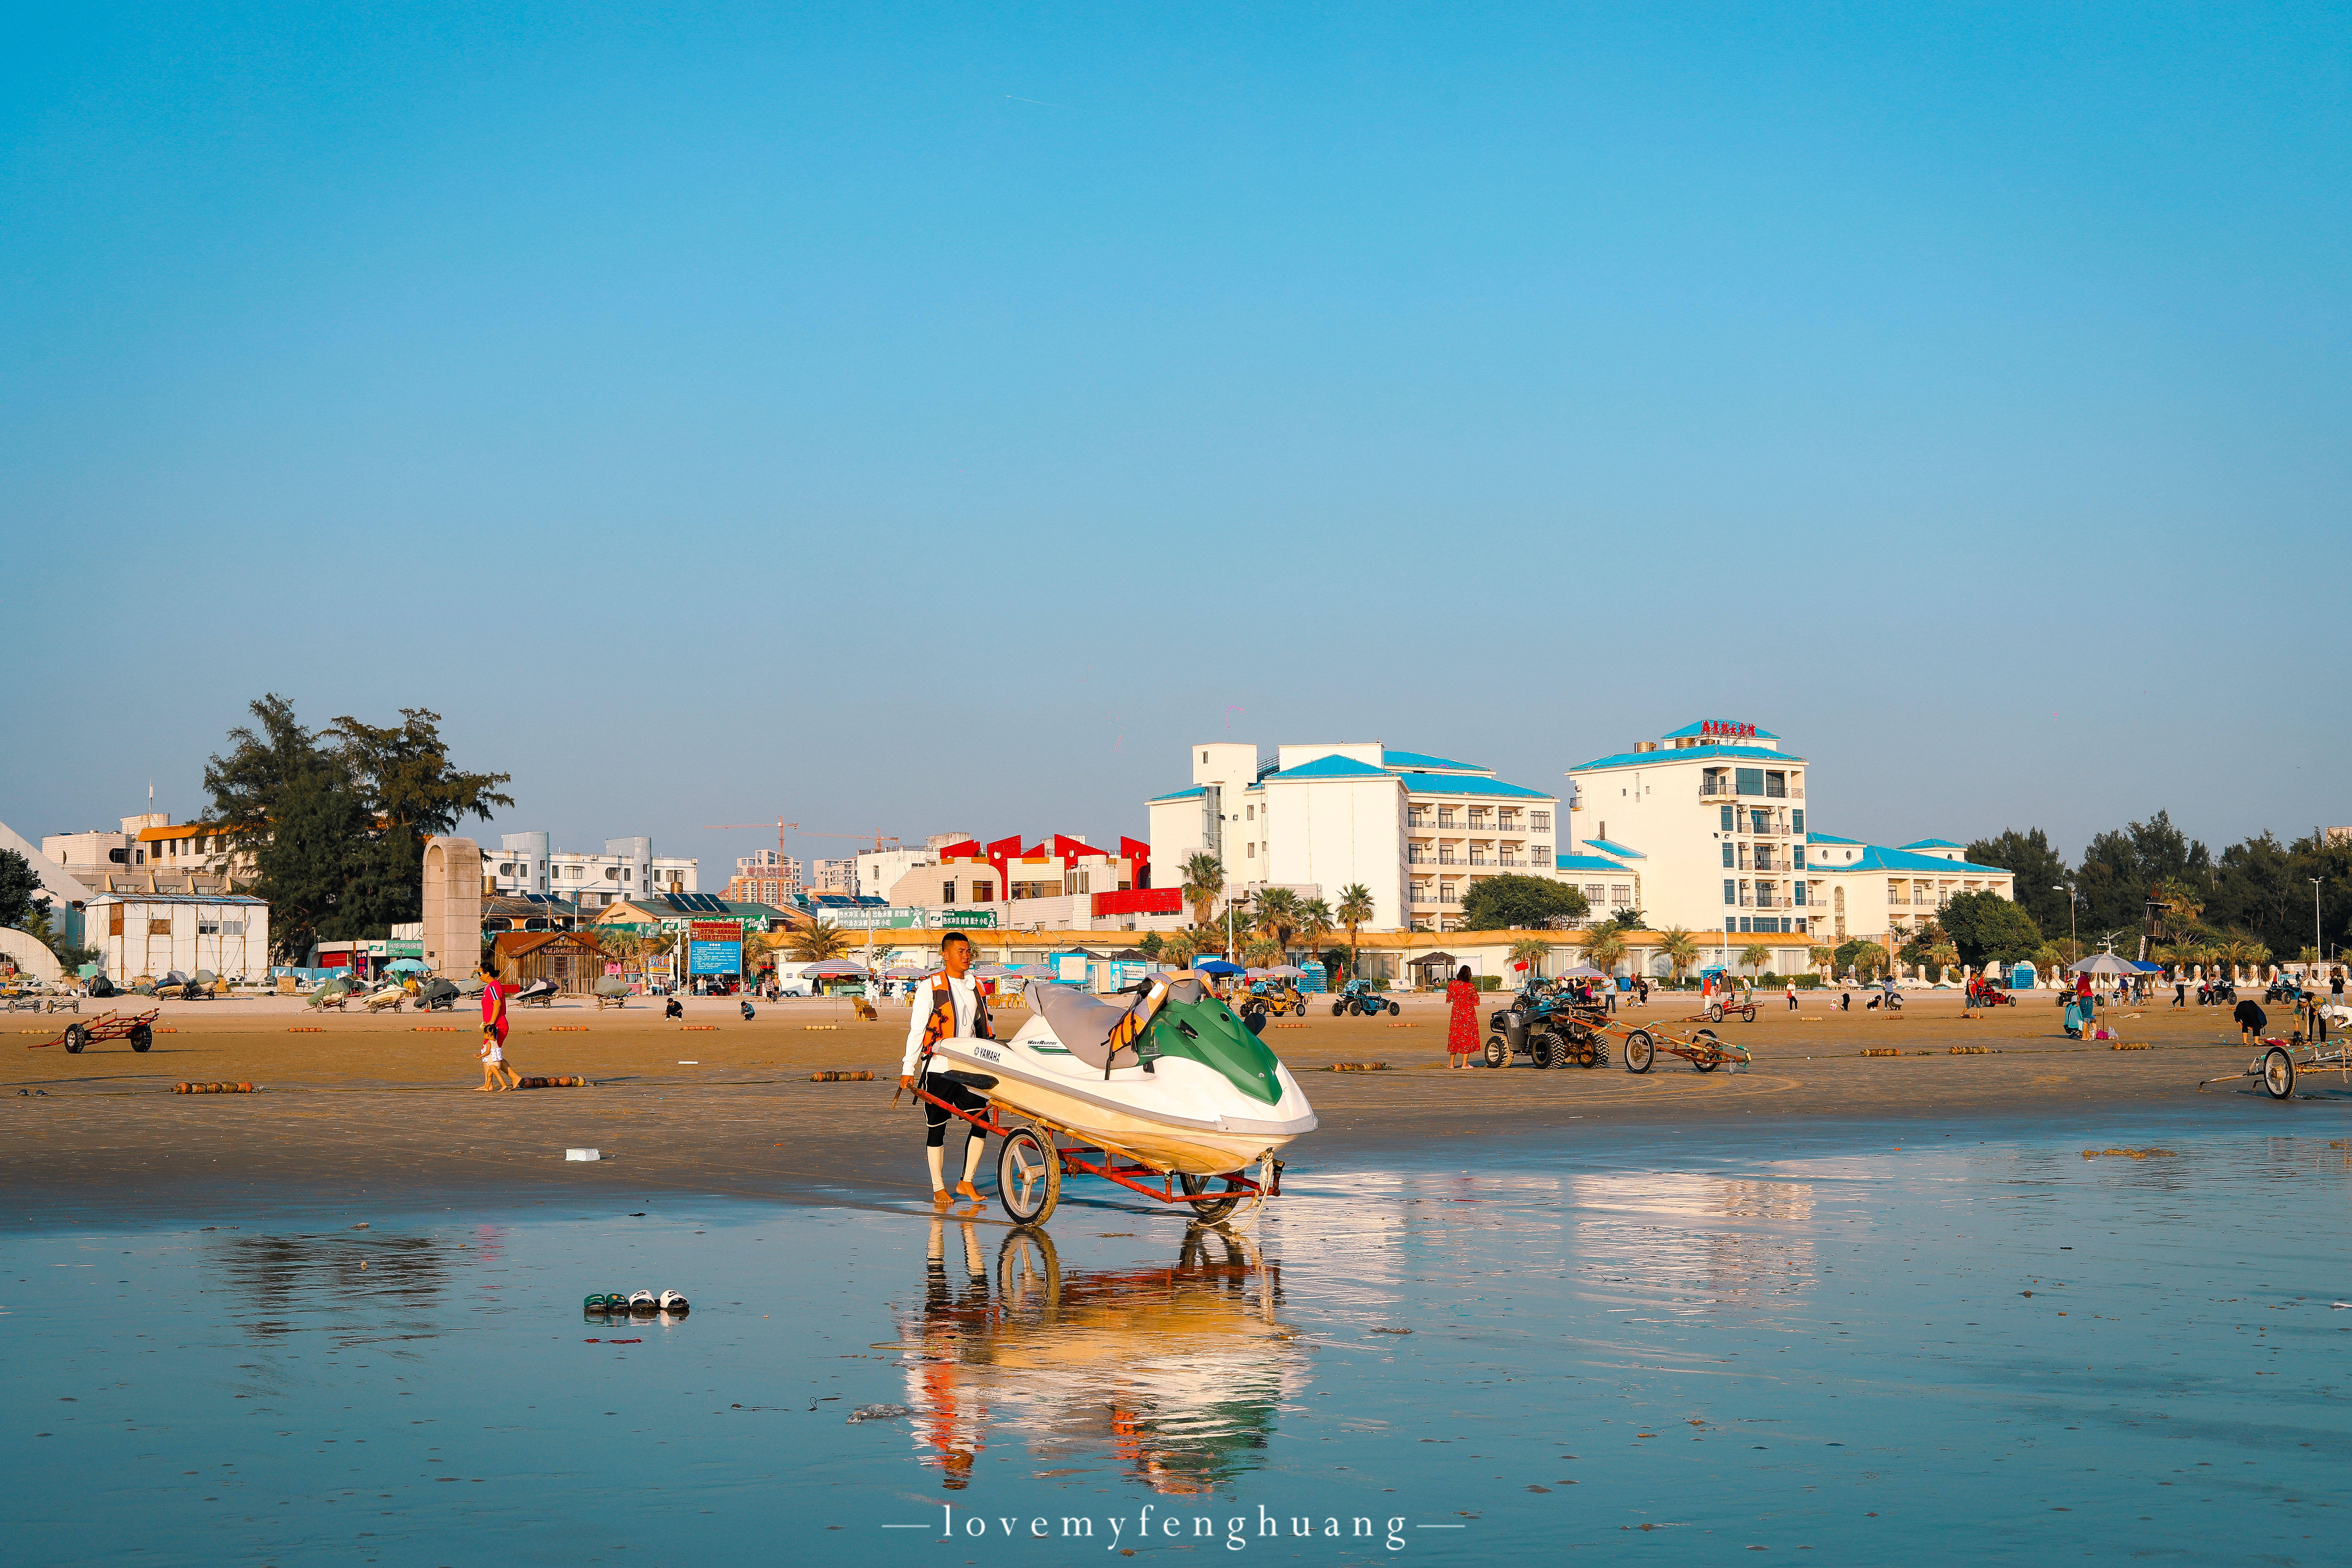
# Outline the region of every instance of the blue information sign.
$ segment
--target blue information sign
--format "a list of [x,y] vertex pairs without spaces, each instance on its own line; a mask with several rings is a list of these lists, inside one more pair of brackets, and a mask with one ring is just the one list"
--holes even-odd
[[692,975],[740,974],[741,966],[741,943],[698,940],[688,944],[688,973]]

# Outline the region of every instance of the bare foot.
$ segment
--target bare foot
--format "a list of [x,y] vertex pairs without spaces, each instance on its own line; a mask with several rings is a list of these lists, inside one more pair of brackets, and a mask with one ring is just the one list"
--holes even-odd
[[493,1092],[491,1086],[486,1085],[477,1087],[476,1092]]
[[932,1201],[935,1206],[943,1208],[949,1205],[952,1201],[950,1194],[944,1189],[935,1189],[932,1194]]
[[958,1184],[954,1191],[958,1196],[975,1202],[982,1201],[982,1196],[969,1180]]

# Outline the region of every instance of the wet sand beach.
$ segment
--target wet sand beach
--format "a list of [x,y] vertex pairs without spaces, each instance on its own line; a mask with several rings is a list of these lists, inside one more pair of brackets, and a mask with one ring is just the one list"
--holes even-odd
[[[110,1042],[79,1054],[27,1047],[72,1019],[12,1016],[0,1056],[0,1174],[21,1218],[91,1203],[152,1212],[197,1212],[219,1203],[341,1205],[548,1196],[562,1193],[690,1192],[824,1203],[920,1195],[919,1117],[892,1098],[904,1014],[865,1024],[830,1000],[762,1004],[748,1024],[731,1002],[688,1001],[686,1029],[645,1005],[599,1013],[585,1004],[518,1012],[509,1052],[526,1074],[585,1076],[589,1088],[479,1093],[473,1015],[318,1015],[285,999],[162,1005],[155,1047],[144,1056]],[[2135,1115],[2231,1124],[2294,1111],[2261,1099],[2250,1079],[2198,1091],[2198,1080],[2238,1071],[2248,1058],[2222,1009],[2118,1009],[2115,1022],[2136,1051],[2064,1038],[2047,994],[1967,1020],[1950,994],[1918,995],[1901,1016],[1830,1010],[1820,997],[1765,998],[1755,1023],[1720,1026],[1755,1054],[1750,1069],[1702,1075],[1667,1055],[1645,1076],[1608,1068],[1444,1071],[1443,1004],[1408,996],[1399,1017],[1284,1020],[1265,1037],[1302,1079],[1323,1125],[1288,1152],[1293,1164],[1497,1138],[1817,1136],[1840,1124],[1889,1122],[1941,1133],[1991,1121],[2108,1122]],[[182,1096],[171,1086],[184,1081],[254,1081],[257,1094]],[[1625,1015],[1636,1022],[1681,1018],[1690,1003],[1662,999]],[[873,1082],[810,1082],[818,1069],[872,1070]],[[2306,1079],[2306,1095],[2352,1098],[2332,1077]],[[1386,1072],[1320,1072],[1333,1062],[1386,1061]],[[567,1162],[570,1147],[598,1148],[600,1163]]]

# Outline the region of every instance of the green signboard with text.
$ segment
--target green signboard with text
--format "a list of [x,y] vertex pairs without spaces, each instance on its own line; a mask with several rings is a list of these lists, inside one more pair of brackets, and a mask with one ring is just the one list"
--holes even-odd
[[995,912],[992,910],[949,910],[942,913],[940,922],[941,929],[993,929],[996,921]]

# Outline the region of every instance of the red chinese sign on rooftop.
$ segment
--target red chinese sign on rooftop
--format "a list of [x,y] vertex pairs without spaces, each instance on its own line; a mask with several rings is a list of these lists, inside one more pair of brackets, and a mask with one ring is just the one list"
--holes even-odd
[[1710,739],[1753,739],[1757,733],[1757,727],[1752,723],[1711,721],[1702,722],[1702,733]]

